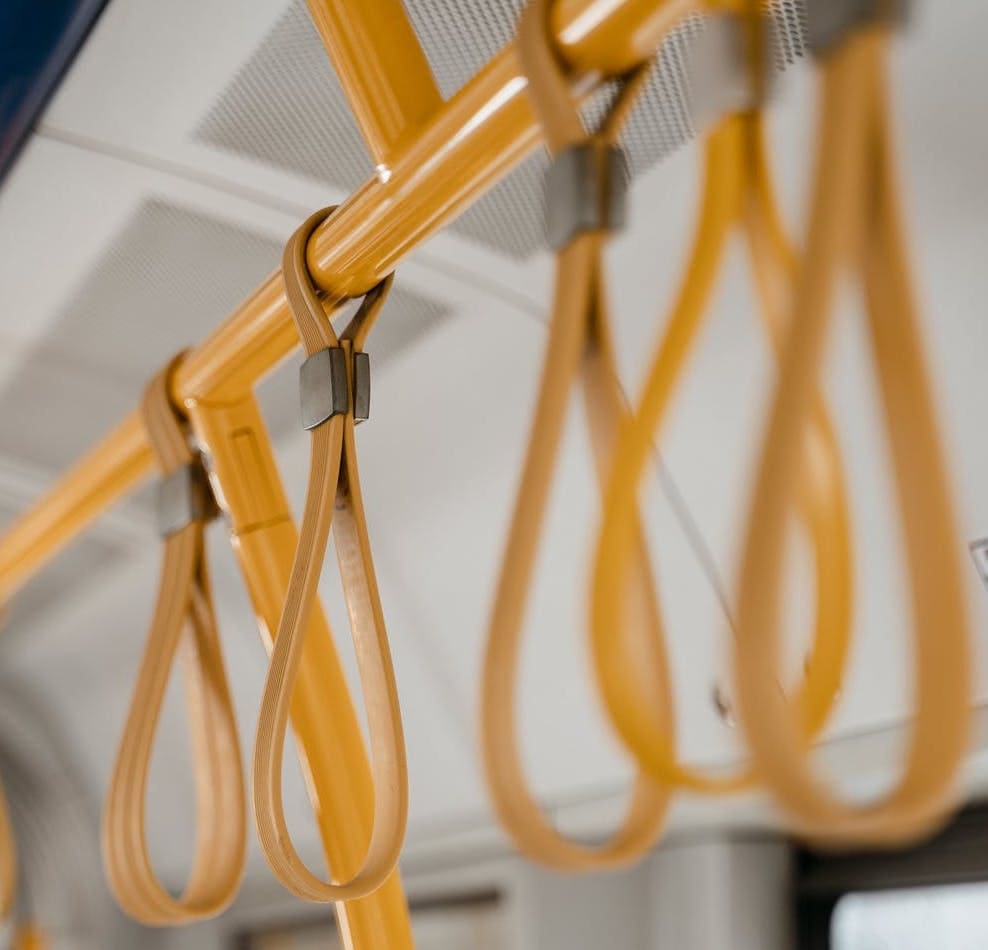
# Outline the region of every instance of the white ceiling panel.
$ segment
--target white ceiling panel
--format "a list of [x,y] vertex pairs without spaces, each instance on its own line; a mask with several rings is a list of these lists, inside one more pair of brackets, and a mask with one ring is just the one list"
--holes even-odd
[[[148,0],[110,4],[45,115],[38,134],[123,157],[152,168],[166,168],[226,191],[251,194],[258,200],[301,216],[307,210],[341,200],[360,181],[373,174],[373,167],[348,116],[338,82],[299,3],[282,0],[243,4],[230,0],[182,0],[165,8]],[[446,232],[430,242],[425,256],[511,288],[521,274],[540,269],[538,262],[521,263]],[[279,149],[280,160],[273,162],[271,148]],[[247,144],[256,133],[258,140],[250,149]],[[301,92],[309,99],[291,98]]]

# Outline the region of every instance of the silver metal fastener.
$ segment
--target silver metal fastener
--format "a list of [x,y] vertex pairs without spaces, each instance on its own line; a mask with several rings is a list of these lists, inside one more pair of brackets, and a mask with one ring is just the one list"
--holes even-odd
[[157,485],[156,511],[157,523],[160,535],[165,538],[181,530],[189,524],[198,521],[206,522],[217,516],[219,510],[211,489],[208,476],[199,459],[175,470],[162,478]]
[[549,245],[556,250],[561,249],[580,233],[599,230],[619,230],[626,221],[626,198],[629,175],[626,157],[621,147],[584,142],[564,150],[555,157],[546,174],[546,228]]
[[815,56],[824,55],[840,45],[853,32],[870,24],[881,22],[901,29],[908,21],[912,5],[911,0],[809,0],[806,8],[807,46]]
[[300,368],[299,379],[302,427],[307,430],[315,428],[335,415],[346,413],[349,407],[349,396],[345,353],[341,347],[330,347],[317,352],[307,358]]

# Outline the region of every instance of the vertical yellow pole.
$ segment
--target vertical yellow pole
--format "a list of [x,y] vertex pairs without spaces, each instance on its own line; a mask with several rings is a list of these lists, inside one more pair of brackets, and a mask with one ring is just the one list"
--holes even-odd
[[442,101],[428,62],[401,0],[308,0],[309,12],[326,48],[374,162],[386,164],[398,143],[414,134],[441,107]]
[[11,945],[11,950],[47,950],[49,943],[43,931],[37,926],[33,924],[20,924],[17,929]]
[[[278,625],[297,542],[297,533],[260,411],[252,392],[218,406],[196,401],[185,405],[195,432],[212,459],[211,467],[224,508],[229,512],[231,539],[256,613],[262,636],[269,648]],[[318,604],[311,620],[291,710],[292,725],[328,864],[335,877],[347,878],[361,866],[369,841],[374,816],[370,769],[355,710],[323,610]],[[343,944],[351,950],[400,950],[413,947],[408,909],[397,869],[380,889],[368,897],[335,906]]]

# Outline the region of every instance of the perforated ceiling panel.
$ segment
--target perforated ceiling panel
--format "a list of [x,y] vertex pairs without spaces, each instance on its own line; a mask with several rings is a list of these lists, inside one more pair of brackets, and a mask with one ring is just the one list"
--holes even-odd
[[346,192],[351,191],[371,174],[373,166],[346,99],[303,0],[292,3],[194,131],[197,141],[328,183]]
[[[0,441],[5,453],[49,469],[62,469],[74,461],[136,404],[145,381],[175,352],[204,338],[278,263],[281,250],[275,241],[209,215],[154,199],[141,204],[79,288],[67,296],[63,309],[48,324],[48,332],[0,390],[0,407],[16,407],[16,411],[0,412]],[[48,437],[55,419],[59,438]]]
[[[35,576],[13,596],[9,604],[5,603],[3,649],[10,649],[20,630],[37,629],[36,625],[53,606],[66,603],[108,575],[113,568],[122,564],[126,554],[125,546],[90,532],[60,552],[42,573]],[[25,509],[25,504],[19,501],[0,499],[0,530],[5,529]]]
[[[140,206],[77,291],[69,295],[63,311],[49,324],[49,331],[0,390],[0,443],[4,453],[54,471],[72,463],[137,403],[145,381],[174,353],[196,343],[224,319],[280,263],[280,243],[230,222],[153,198]],[[372,338],[375,358],[385,359],[452,312],[444,304],[403,289],[396,290]],[[48,437],[55,419],[59,438]],[[292,409],[291,423],[297,422],[297,412]]]
[[781,68],[794,64],[797,60],[806,55],[806,13],[804,0],[776,0],[772,3],[773,19],[773,35],[777,66]]
[[474,0],[405,0],[405,7],[431,65],[436,81],[443,96],[448,98],[456,92],[499,50],[511,40],[524,0],[490,0],[478,3]]
[[[193,138],[208,145],[325,182],[344,192],[352,191],[372,173],[372,164],[303,0],[295,0],[196,128]],[[406,6],[444,96],[458,90],[512,35],[521,0],[501,0],[479,3],[468,0],[406,0]],[[692,46],[703,27],[701,18],[691,18],[667,38],[645,96],[623,136],[633,170],[639,174],[693,137],[686,64]],[[546,158],[542,154],[533,156],[450,226],[451,230],[516,259],[524,259],[543,246],[542,182]],[[771,7],[779,43],[776,54],[779,67],[787,65],[803,54],[803,0],[781,0]]]

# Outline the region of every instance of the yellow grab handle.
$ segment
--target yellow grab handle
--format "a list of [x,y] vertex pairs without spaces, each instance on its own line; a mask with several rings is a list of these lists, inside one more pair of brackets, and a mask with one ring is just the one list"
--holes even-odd
[[[607,231],[600,226],[573,234],[557,254],[555,297],[538,400],[498,583],[485,652],[481,692],[481,734],[484,769],[496,813],[522,853],[559,870],[585,870],[615,867],[632,862],[652,848],[661,833],[669,801],[669,791],[640,771],[634,780],[626,815],[613,835],[599,847],[566,838],[555,826],[528,787],[519,749],[516,692],[523,617],[571,391],[578,378],[584,394],[598,480],[602,490],[617,428],[626,411],[619,385],[604,298],[602,253]],[[529,90],[552,151],[557,154],[574,145],[588,145],[575,101],[548,35],[549,0],[531,0],[519,21],[517,49],[529,81]],[[642,622],[655,635],[650,642],[659,642],[661,621],[650,580],[651,573],[643,543],[634,570],[635,604]],[[626,84],[593,142],[603,152],[614,140],[646,74],[639,72]],[[669,715],[666,728],[673,732],[667,675],[660,656],[649,656],[646,665],[659,684],[660,708]]]
[[[884,86],[885,32],[872,28],[856,35],[823,62],[823,96],[818,157],[806,253],[798,281],[750,515],[739,583],[737,640],[734,656],[739,717],[758,771],[802,835],[825,846],[891,846],[909,842],[935,827],[943,818],[967,744],[970,721],[970,637],[951,501],[923,358],[898,209]],[[881,391],[903,524],[913,608],[915,718],[901,776],[894,788],[879,801],[856,805],[839,800],[814,773],[800,714],[772,687],[781,668],[779,622],[787,513],[802,476],[801,434],[812,407],[836,283],[843,263],[859,263],[865,286],[871,342]]]
[[[354,433],[354,356],[361,353],[367,335],[391,287],[391,276],[370,292],[344,333],[338,338],[310,278],[305,260],[306,245],[312,232],[334,209],[317,211],[296,232],[286,246],[283,263],[287,297],[305,349],[310,356],[331,349],[345,363],[345,406],[311,428],[311,459],[304,512],[289,586],[273,648],[259,713],[254,755],[254,808],[259,841],[272,872],[287,889],[301,898],[320,903],[358,899],[371,893],[386,881],[398,862],[407,820],[408,798],[406,755],[395,677],[371,553],[360,488]],[[302,660],[305,639],[331,528],[334,536],[340,573],[368,716],[374,803],[374,823],[363,866],[344,882],[324,882],[307,868],[291,841],[282,802],[282,759],[292,696]]]
[[47,950],[49,942],[43,930],[35,924],[20,924],[17,929],[12,942],[11,950]]
[[[153,618],[111,780],[103,819],[103,854],[108,884],[122,909],[143,924],[158,926],[190,922],[220,913],[235,897],[243,872],[246,849],[246,808],[238,733],[213,608],[206,562],[204,512],[199,512],[165,537],[160,585]],[[197,830],[194,861],[188,883],[180,898],[174,897],[158,878],[152,866],[146,836],[145,796],[155,735],[169,677],[184,634],[188,634],[183,661],[195,773]],[[147,432],[163,474],[189,477],[194,458],[182,420],[170,400],[169,385],[180,356],[148,384],[142,407]]]
[[[611,718],[623,741],[643,768],[658,780],[706,794],[728,794],[747,787],[756,779],[750,767],[729,775],[708,774],[685,766],[676,758],[675,743],[656,712],[654,691],[636,691],[629,675],[635,659],[623,653],[622,641],[614,633],[629,626],[627,565],[636,548],[638,488],[649,465],[676,386],[698,336],[731,229],[740,224],[748,240],[764,322],[778,352],[795,267],[794,256],[782,232],[765,161],[761,119],[756,113],[727,118],[709,137],[705,153],[705,174],[699,225],[683,283],[648,377],[638,409],[622,426],[612,464],[594,565],[591,610],[592,638],[598,684]],[[838,446],[823,402],[817,394],[811,424],[805,428],[803,449],[814,476],[795,500],[800,521],[811,540],[816,569],[817,605],[812,650],[796,700],[808,735],[821,730],[839,694],[849,647],[851,614],[851,555],[847,501]]]
[[12,911],[16,892],[17,874],[17,861],[16,844],[11,823],[5,793],[0,785],[0,922],[7,920]]

